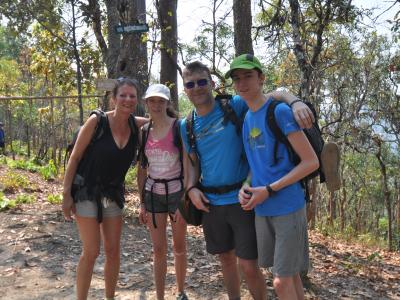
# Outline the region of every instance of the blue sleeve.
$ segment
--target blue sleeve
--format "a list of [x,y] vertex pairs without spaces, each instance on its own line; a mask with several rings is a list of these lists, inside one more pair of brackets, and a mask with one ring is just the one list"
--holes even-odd
[[186,118],[184,118],[180,123],[180,132],[181,136],[185,151],[188,153],[191,153],[188,151],[189,147],[189,143],[187,138],[186,125]]
[[240,118],[244,119],[245,115],[248,110],[248,107],[245,101],[238,95],[234,95],[231,101],[231,104],[236,113]]
[[302,130],[301,129],[295,120],[294,117],[293,113],[291,109],[287,104],[283,103],[276,105],[275,112],[275,117],[277,124],[281,130],[286,136],[293,132],[298,131]]

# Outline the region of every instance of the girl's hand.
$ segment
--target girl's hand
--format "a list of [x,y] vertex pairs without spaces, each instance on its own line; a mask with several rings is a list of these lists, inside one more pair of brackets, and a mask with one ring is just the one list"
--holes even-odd
[[144,203],[141,203],[140,207],[139,218],[139,222],[144,225],[147,224],[147,219],[148,221],[147,215],[147,211],[146,211]]

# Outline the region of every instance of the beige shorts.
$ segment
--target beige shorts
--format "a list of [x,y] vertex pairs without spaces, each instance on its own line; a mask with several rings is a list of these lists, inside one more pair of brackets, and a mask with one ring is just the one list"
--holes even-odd
[[[75,203],[76,210],[76,214],[81,217],[86,217],[97,218],[98,212],[97,204],[95,201],[85,200],[83,201],[79,201]],[[123,209],[121,209],[115,201],[104,201],[106,200],[102,201],[103,211],[102,209],[103,214],[103,218],[107,218],[114,217],[122,215]]]

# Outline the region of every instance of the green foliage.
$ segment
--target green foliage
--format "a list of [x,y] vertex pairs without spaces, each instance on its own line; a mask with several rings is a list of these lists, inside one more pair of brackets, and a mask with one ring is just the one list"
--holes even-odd
[[135,167],[130,167],[126,175],[125,180],[125,185],[128,190],[137,190],[137,166],[133,166]]
[[63,198],[61,194],[48,194],[47,199],[48,202],[52,204],[57,204],[57,205],[62,203]]
[[10,209],[22,204],[29,204],[34,203],[36,199],[34,195],[28,194],[18,194],[14,199],[10,199],[6,197],[5,197],[4,193],[0,192],[0,211]]
[[8,171],[4,176],[0,178],[2,189],[4,192],[8,192],[12,193],[17,191],[20,188],[25,189],[29,188],[30,184],[28,179],[24,176],[20,174],[10,171]]
[[5,210],[11,207],[14,207],[15,205],[15,203],[6,197],[5,196],[3,192],[0,192],[0,211]]
[[13,160],[9,160],[7,161],[7,165],[11,168],[25,170],[29,171],[33,173],[38,172],[41,168],[40,166],[36,164],[35,160],[31,159],[32,160],[26,160],[22,158],[21,159]]
[[17,204],[31,204],[35,202],[36,200],[36,199],[35,195],[31,194],[30,194],[22,193],[24,194],[20,194],[16,195],[15,200]]
[[189,99],[188,99],[186,95],[181,95],[179,98],[179,114],[181,118],[183,118],[187,116],[189,112],[193,109],[193,106]]
[[58,172],[53,160],[51,158],[47,165],[44,166],[40,168],[39,172],[45,180],[50,181],[54,180],[57,176]]

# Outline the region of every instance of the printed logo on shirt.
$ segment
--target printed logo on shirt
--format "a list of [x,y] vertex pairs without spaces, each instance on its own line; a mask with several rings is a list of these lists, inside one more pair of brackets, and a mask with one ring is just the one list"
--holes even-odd
[[262,131],[258,128],[257,127],[253,127],[250,131],[250,133],[248,139],[249,145],[251,150],[253,150],[256,148],[265,148],[265,140],[264,140]]
[[224,129],[226,127],[222,125],[223,121],[223,118],[221,118],[217,120],[205,127],[200,131],[196,134],[196,139],[199,140],[206,137],[214,134]]

